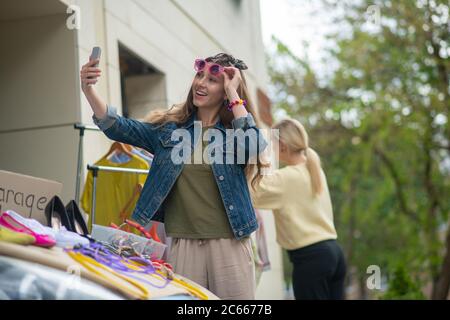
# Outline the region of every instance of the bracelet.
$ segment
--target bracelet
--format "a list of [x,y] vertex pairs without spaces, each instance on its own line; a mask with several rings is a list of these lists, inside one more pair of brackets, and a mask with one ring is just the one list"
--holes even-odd
[[247,101],[242,99],[238,99],[238,100],[233,101],[228,104],[227,109],[230,111],[232,111],[232,109],[235,105],[239,105],[240,104],[244,106],[245,108],[247,104]]

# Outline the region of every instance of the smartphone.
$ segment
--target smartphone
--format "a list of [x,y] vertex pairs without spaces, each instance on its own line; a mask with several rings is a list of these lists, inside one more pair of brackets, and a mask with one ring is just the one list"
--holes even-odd
[[[97,46],[95,47],[93,47],[92,52],[90,58],[90,60],[93,60],[100,59],[101,53],[101,48]],[[94,67],[98,67],[98,63],[94,65]]]
[[[101,48],[97,46],[95,47],[93,47],[92,52],[90,56],[90,60],[93,60],[100,59],[101,53]],[[92,66],[94,67],[98,67],[99,66],[99,62]],[[93,77],[87,77],[90,79]]]

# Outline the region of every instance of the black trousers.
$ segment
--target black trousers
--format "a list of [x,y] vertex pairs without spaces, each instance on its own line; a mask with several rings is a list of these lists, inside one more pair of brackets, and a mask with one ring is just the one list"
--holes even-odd
[[292,276],[294,295],[297,300],[339,300],[344,299],[344,283],[346,271],[346,264],[342,250],[335,240],[326,240],[295,250],[288,250],[289,259],[293,264],[293,274]]

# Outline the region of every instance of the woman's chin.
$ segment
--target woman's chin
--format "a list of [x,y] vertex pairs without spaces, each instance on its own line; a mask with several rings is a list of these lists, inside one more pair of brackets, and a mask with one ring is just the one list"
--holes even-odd
[[194,100],[193,102],[195,103],[193,104],[199,108],[203,108],[207,107],[207,104],[206,103],[202,101],[198,101]]
[[[193,99],[193,104],[198,108],[215,108],[217,105],[217,102],[216,104],[208,100],[209,101],[203,101],[203,99]],[[221,103],[219,102],[218,102],[219,105]]]

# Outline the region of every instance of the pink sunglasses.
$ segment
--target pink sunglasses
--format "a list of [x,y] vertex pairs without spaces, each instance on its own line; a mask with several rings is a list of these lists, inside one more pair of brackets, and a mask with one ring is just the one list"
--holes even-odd
[[203,59],[196,59],[194,65],[194,67],[195,71],[199,72],[204,70],[209,63],[209,65],[208,72],[213,75],[216,76],[220,75],[224,70],[224,67],[218,64],[214,63],[210,63]]

